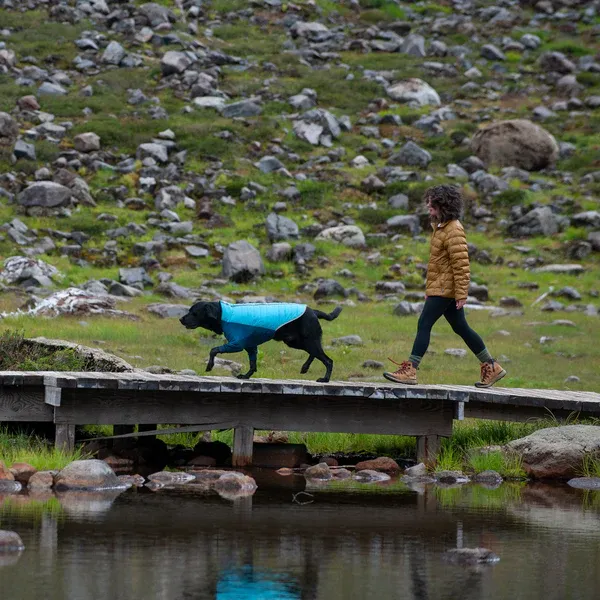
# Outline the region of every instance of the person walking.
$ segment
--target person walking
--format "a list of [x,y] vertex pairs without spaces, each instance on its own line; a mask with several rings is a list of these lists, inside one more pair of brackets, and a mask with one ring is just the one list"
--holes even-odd
[[427,189],[424,194],[424,200],[428,209],[433,230],[426,282],[426,298],[423,310],[419,318],[417,332],[411,353],[407,361],[400,363],[389,359],[399,367],[395,372],[383,372],[385,378],[396,383],[409,384],[417,384],[417,370],[429,345],[431,330],[440,317],[444,315],[454,332],[458,334],[481,363],[481,372],[480,381],[474,384],[478,387],[490,387],[506,375],[506,371],[491,356],[482,339],[467,323],[464,310],[467,299],[470,276],[470,268],[467,243],[464,229],[459,220],[463,205],[463,201],[460,189],[452,185],[439,185]]

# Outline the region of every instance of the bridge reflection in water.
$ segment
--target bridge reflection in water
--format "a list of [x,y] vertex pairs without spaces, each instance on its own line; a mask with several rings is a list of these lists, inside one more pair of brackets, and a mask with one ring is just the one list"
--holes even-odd
[[[36,509],[22,497],[1,500],[0,527],[19,532],[27,548],[14,565],[1,568],[3,597],[33,600],[42,597],[52,600],[124,600],[140,596],[151,600],[316,599],[338,600],[372,598],[441,599],[596,599],[600,583],[600,500],[565,487],[508,486],[493,491],[477,486],[449,489],[424,488],[415,492],[398,483],[385,486],[306,488],[302,478],[286,481],[287,489],[256,492],[255,497],[229,501],[215,496],[197,495],[190,490],[128,491],[107,502],[64,495]],[[500,562],[492,566],[463,567],[442,561],[446,549],[485,546],[500,556]],[[293,502],[294,494],[303,490],[311,494],[304,505]]]

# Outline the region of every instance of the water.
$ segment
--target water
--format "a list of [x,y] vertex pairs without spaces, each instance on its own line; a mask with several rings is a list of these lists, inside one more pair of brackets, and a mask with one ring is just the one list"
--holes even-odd
[[[19,556],[0,556],[0,598],[23,600],[116,600],[138,598],[149,600],[314,600],[382,599],[459,600],[598,600],[600,596],[600,492],[585,492],[564,486],[505,484],[494,491],[477,485],[445,489],[430,487],[413,490],[398,482],[382,484],[336,483],[306,488],[303,477],[278,478],[277,489],[268,489],[267,477],[256,476],[260,487],[253,497],[233,501],[183,490],[133,490],[107,497],[73,493],[50,497],[0,496],[0,528],[18,531],[27,549]],[[443,552],[454,547],[487,547],[501,558],[493,565],[464,566],[444,562]]]

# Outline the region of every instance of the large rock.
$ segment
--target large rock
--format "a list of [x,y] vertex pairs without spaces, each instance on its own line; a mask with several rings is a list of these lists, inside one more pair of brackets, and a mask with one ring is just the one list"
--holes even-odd
[[91,371],[118,372],[132,372],[136,369],[124,360],[101,349],[90,347],[65,340],[51,339],[43,337],[23,339],[24,344],[32,348],[36,347],[55,352],[67,350],[71,350],[79,357],[85,360],[87,369]]
[[70,489],[103,490],[113,489],[125,489],[127,486],[120,482],[113,470],[103,461],[92,459],[90,460],[77,460],[72,462],[59,472],[55,478],[55,487],[57,490]]
[[18,124],[16,122],[9,114],[4,112],[0,112],[0,143],[12,143],[16,138],[18,136],[19,130]]
[[510,235],[516,237],[524,237],[536,235],[544,235],[549,236],[558,232],[560,228],[560,223],[559,219],[548,206],[544,206],[533,209],[509,225],[508,230]]
[[493,123],[478,131],[474,135],[471,142],[472,151],[487,165],[494,165],[502,167],[512,166],[531,171],[540,170],[552,165],[558,159],[559,147],[553,136],[541,127],[524,118]]
[[429,84],[417,78],[411,78],[395,84],[387,89],[387,93],[393,100],[405,103],[412,102],[422,106],[430,105],[439,106],[441,102],[439,95]]
[[181,52],[173,51],[167,51],[161,59],[161,71],[164,76],[183,73],[192,63],[192,61],[189,56]]
[[102,56],[101,61],[106,64],[118,65],[123,59],[126,55],[126,51],[119,43],[115,41],[111,41],[106,48]]
[[92,132],[88,132],[77,135],[73,140],[75,149],[79,152],[85,153],[100,150],[100,137],[96,134]]
[[535,478],[547,478],[570,479],[581,473],[585,456],[591,456],[600,457],[600,427],[592,425],[570,425],[566,426],[541,429],[525,437],[511,442],[507,445],[507,449],[521,456],[524,468],[528,475]]
[[320,232],[316,238],[316,240],[331,240],[342,244],[349,247],[360,248],[365,246],[366,242],[364,234],[358,226],[350,225],[341,226],[328,228]]
[[240,240],[229,245],[224,252],[222,269],[224,277],[236,282],[246,282],[259,275],[263,275],[266,271],[261,257],[259,251],[248,242],[244,240]]
[[396,461],[388,457],[379,457],[375,459],[363,461],[356,464],[356,471],[367,470],[379,471],[387,473],[399,473],[401,469],[400,468]]
[[276,213],[270,213],[266,220],[266,224],[267,234],[270,241],[286,240],[298,237],[299,233],[298,225],[292,220]]
[[0,273],[0,280],[10,284],[20,284],[32,280],[51,285],[53,278],[59,275],[59,271],[55,267],[37,259],[21,256],[14,256],[6,259],[4,263],[4,268]]
[[397,166],[416,166],[424,168],[431,162],[432,158],[431,154],[426,150],[422,149],[419,145],[412,141],[408,141],[401,149],[390,157],[387,163],[388,165]]
[[176,21],[176,17],[174,13],[165,6],[153,2],[144,4],[139,7],[138,12],[146,18],[150,27],[157,27],[161,25]]
[[60,184],[48,181],[41,181],[32,184],[19,194],[17,200],[19,205],[26,207],[33,207],[54,208],[67,206],[71,203],[72,192],[70,189]]

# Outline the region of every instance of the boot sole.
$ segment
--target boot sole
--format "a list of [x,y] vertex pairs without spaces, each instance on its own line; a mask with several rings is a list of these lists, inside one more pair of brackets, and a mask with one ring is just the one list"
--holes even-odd
[[410,385],[417,385],[417,383],[416,379],[412,380],[405,380],[403,381],[395,379],[391,374],[385,372],[384,371],[383,376],[390,381],[396,383]]
[[487,384],[483,384],[482,382],[476,382],[474,385],[479,388],[488,388],[492,386],[506,375],[506,371],[503,369],[494,379],[494,380]]

